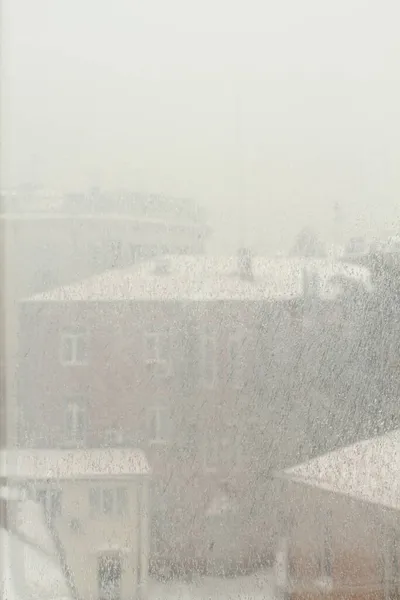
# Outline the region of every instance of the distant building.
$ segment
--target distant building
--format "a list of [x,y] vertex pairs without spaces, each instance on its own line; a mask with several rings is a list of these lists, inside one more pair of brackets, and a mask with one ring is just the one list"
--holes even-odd
[[[149,511],[148,483],[149,469],[145,456],[141,451],[124,448],[103,450],[72,450],[64,451],[35,449],[11,451],[2,456],[3,464],[2,475],[7,477],[9,486],[17,487],[26,492],[28,498],[42,506],[48,536],[56,549],[74,596],[83,600],[130,600],[134,598],[145,599],[147,580],[149,541],[148,535]],[[15,518],[15,529],[26,536],[38,520],[34,513],[30,515],[32,522],[27,522],[26,515],[17,507]]]
[[14,190],[4,190],[1,195],[0,238],[2,253],[2,302],[7,317],[4,323],[6,341],[2,363],[7,372],[6,382],[7,410],[7,434],[8,444],[15,444],[15,429],[17,417],[15,409],[15,376],[18,334],[18,324],[16,316],[16,302],[20,299],[42,291],[75,282],[109,269],[123,268],[149,257],[173,253],[203,253],[210,231],[200,207],[191,200],[170,198],[157,195],[123,192],[105,193],[95,189],[87,194],[64,195],[30,186],[25,186]]
[[398,473],[400,465],[400,429],[383,436],[357,443],[278,473],[277,487],[281,486],[282,508],[279,522],[281,541],[278,551],[277,587],[292,599],[329,598],[347,598],[351,599],[374,598],[381,600],[398,597],[400,589],[400,501]]
[[210,232],[203,213],[196,203],[188,199],[176,199],[157,195],[120,192],[106,193],[95,189],[87,194],[72,194],[60,195],[41,189],[23,190],[3,193],[1,218],[5,225],[5,239],[15,271],[14,275],[15,291],[18,298],[75,281],[106,270],[128,266],[144,258],[169,253],[203,253],[205,244]]
[[[157,562],[196,563],[205,569],[211,564],[252,563],[266,545],[264,529],[273,522],[273,500],[269,496],[269,471],[315,453],[323,445],[333,444],[344,415],[360,397],[360,387],[352,391],[354,361],[359,359],[357,333],[364,328],[363,312],[358,310],[357,298],[370,294],[369,272],[365,269],[317,259],[292,258],[270,259],[255,257],[243,250],[238,257],[172,256],[113,271],[27,299],[20,303],[20,349],[18,387],[20,419],[19,442],[30,447],[140,447],[146,452],[154,473],[152,504],[152,556]],[[346,400],[343,407],[338,394],[346,385]]]

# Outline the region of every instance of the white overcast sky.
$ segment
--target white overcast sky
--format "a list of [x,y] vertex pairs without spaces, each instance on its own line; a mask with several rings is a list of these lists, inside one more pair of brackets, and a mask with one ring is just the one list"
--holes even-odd
[[2,185],[36,180],[50,187],[72,190],[97,185],[106,188],[121,187],[194,197],[207,207],[216,230],[215,248],[233,249],[242,235],[257,251],[286,247],[302,224],[311,223],[325,235],[331,235],[334,201],[341,203],[346,233],[398,225],[400,190],[400,1],[389,0],[201,0],[2,0]]

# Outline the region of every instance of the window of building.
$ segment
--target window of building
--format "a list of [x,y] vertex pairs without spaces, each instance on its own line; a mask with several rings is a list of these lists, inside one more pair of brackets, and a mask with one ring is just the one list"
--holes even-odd
[[146,332],[144,342],[144,355],[146,363],[152,370],[154,374],[161,376],[166,376],[170,373],[171,361],[171,356],[170,341],[168,336],[166,333],[156,332]]
[[88,362],[88,335],[85,330],[68,328],[64,330],[61,335],[60,358],[61,363],[65,366],[71,366],[86,365]]
[[143,252],[141,246],[131,244],[130,248],[131,256],[131,262],[134,264],[138,263],[140,260]]
[[67,444],[76,445],[84,444],[86,440],[87,426],[87,410],[86,403],[82,398],[73,396],[74,397],[67,398],[65,413],[65,438]]
[[89,501],[90,513],[92,517],[103,515],[109,516],[114,515],[126,515],[128,511],[128,496],[127,489],[124,487],[109,488],[93,487],[89,491]]
[[41,503],[43,506],[47,517],[52,519],[61,516],[62,508],[62,491],[56,487],[51,489],[41,489],[36,491],[35,496],[36,501]]
[[105,430],[104,435],[104,445],[108,447],[117,447],[123,445],[124,441],[124,437],[123,433],[120,428],[116,427],[117,428],[110,428]]
[[102,506],[104,514],[108,515],[113,513],[114,505],[114,499],[115,491],[112,489],[103,489],[102,492]]
[[209,330],[206,330],[201,337],[200,368],[202,382],[207,387],[213,388],[216,382],[217,368],[217,351],[216,335]]
[[168,442],[169,436],[169,417],[167,409],[161,406],[157,406],[149,409],[148,414],[148,439],[150,444],[164,444]]
[[89,489],[89,500],[90,512],[92,516],[93,516],[97,515],[100,511],[101,502],[100,495],[101,491],[100,488],[94,487]]
[[120,267],[122,262],[122,243],[118,241],[109,241],[109,247],[108,264],[111,269]]
[[116,503],[117,513],[120,515],[124,515],[127,513],[128,501],[128,496],[127,489],[123,487],[119,487],[116,491]]

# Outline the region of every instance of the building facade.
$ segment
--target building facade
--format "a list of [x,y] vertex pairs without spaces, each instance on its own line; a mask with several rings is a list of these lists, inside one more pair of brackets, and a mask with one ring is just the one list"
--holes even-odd
[[[150,511],[148,489],[150,472],[145,456],[140,450],[125,449],[93,450],[18,450],[7,454],[5,460],[9,484],[20,488],[34,505],[42,507],[48,536],[55,549],[67,578],[73,596],[82,600],[97,598],[101,600],[121,600],[142,599],[146,597],[148,573],[149,543],[148,527]],[[17,509],[15,529],[28,537],[37,520],[37,515],[31,514],[32,523],[26,522],[26,514]]]
[[[321,261],[252,259],[245,253],[238,258],[220,259],[201,257],[172,257],[139,265],[129,271],[117,271],[29,299],[20,305],[19,407],[20,411],[19,443],[32,447],[90,447],[126,445],[145,449],[153,470],[152,555],[157,564],[194,562],[205,570],[209,564],[253,564],[267,549],[264,527],[273,527],[275,505],[271,498],[269,470],[292,463],[295,457],[310,455],[324,443],[335,443],[334,437],[326,434],[332,423],[339,427],[344,411],[335,419],[336,398],[331,390],[351,361],[346,355],[333,366],[327,347],[343,342],[342,313],[343,277],[356,282],[361,295],[369,292],[367,271]],[[324,422],[318,428],[315,414]],[[347,310],[353,310],[353,299]]]
[[128,266],[144,258],[169,253],[203,253],[210,230],[198,205],[189,199],[168,198],[154,194],[137,194],[129,192],[103,192],[97,189],[81,194],[57,194],[38,189],[27,189],[2,194],[2,238],[8,258],[13,261],[16,298],[27,297],[35,293],[83,279],[106,270]]

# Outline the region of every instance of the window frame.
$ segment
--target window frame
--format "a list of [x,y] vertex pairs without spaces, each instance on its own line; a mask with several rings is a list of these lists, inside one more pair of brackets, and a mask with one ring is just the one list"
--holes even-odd
[[[119,485],[117,486],[105,486],[92,484],[89,489],[88,494],[89,512],[90,518],[95,519],[103,518],[104,519],[118,517],[123,517],[129,515],[129,499],[128,486]],[[123,503],[120,502],[121,494],[121,490],[125,499]],[[106,507],[106,500],[105,496],[109,494],[107,501],[111,503]]]
[[108,264],[108,270],[112,270],[120,268],[122,264],[122,260],[124,252],[123,243],[119,240],[109,240],[107,249],[109,252],[106,260]]
[[[67,447],[75,447],[86,444],[88,432],[88,417],[87,402],[83,396],[77,394],[75,395],[67,396],[64,411],[64,442]],[[77,418],[78,414],[83,414],[83,429],[84,429],[82,437],[78,439],[78,436],[69,435],[67,423],[69,417],[68,412],[71,412],[71,419],[76,421],[71,428],[71,433],[75,432],[79,430]],[[74,406],[77,410],[73,410]]]
[[125,437],[123,431],[119,428],[114,428],[106,428],[103,433],[103,445],[106,447],[119,447],[125,444]]
[[[116,514],[120,516],[127,516],[129,512],[128,509],[129,503],[129,499],[128,488],[125,486],[118,486],[116,489],[115,494]],[[121,502],[121,498],[123,498],[123,502]]]
[[101,488],[98,486],[90,486],[88,494],[89,510],[91,518],[94,518],[102,514],[101,507]]
[[[65,367],[86,366],[89,364],[89,353],[88,349],[89,343],[89,335],[86,328],[64,328],[61,333],[60,338],[60,344],[59,353],[61,365]],[[69,340],[75,350],[71,352],[71,357],[69,360],[65,358],[64,348],[66,340]],[[81,360],[76,357],[79,355],[78,348],[79,340],[83,340],[85,345],[84,348],[84,358]]]
[[114,515],[116,506],[116,490],[113,488],[105,487],[100,490],[101,504],[102,514],[107,517]]
[[[160,377],[168,377],[171,373],[171,367],[172,363],[171,358],[171,340],[168,332],[160,331],[147,331],[144,333],[143,346],[143,352],[145,363],[148,368],[153,367],[155,374]],[[152,352],[149,352],[149,341],[151,340],[155,341],[155,347],[154,356],[151,356]],[[163,345],[163,341],[165,345],[167,357],[163,356],[164,352]]]
[[161,416],[162,414],[166,415],[167,420],[169,420],[169,412],[168,408],[164,405],[159,404],[148,408],[147,415],[147,432],[148,444],[151,446],[161,445],[165,445],[169,443],[169,437],[168,433],[165,437],[152,436],[150,430],[152,426],[152,419],[155,418],[157,423],[156,429],[161,430],[166,426],[162,424],[162,420]]

